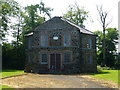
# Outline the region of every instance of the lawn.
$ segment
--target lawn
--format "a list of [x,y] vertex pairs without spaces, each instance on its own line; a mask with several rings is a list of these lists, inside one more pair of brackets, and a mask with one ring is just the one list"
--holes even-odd
[[[16,75],[25,74],[23,70],[2,70],[2,77],[7,77]],[[13,88],[5,85],[1,85],[3,86],[1,87],[5,89],[6,88],[12,88],[9,90],[15,90]],[[1,71],[0,73],[1,75]]]
[[23,70],[2,70],[2,77],[7,77],[16,75],[25,74]]
[[14,90],[16,89],[5,85],[0,85],[0,87],[4,89],[4,90],[11,89],[9,90]]
[[[120,80],[117,79],[120,79],[120,78],[117,77],[120,76],[120,70],[118,71],[119,70],[103,70],[103,73],[95,74],[90,75],[90,76],[100,79],[110,80],[115,83],[119,83],[120,85]],[[119,72],[119,75],[118,73]]]

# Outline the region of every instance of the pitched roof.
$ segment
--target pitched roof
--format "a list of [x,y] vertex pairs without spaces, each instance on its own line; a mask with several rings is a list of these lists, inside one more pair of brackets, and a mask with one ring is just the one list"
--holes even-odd
[[65,21],[75,27],[79,29],[81,33],[89,34],[96,35],[94,33],[86,29],[81,27],[73,22],[67,19],[61,17],[61,20]]
[[[42,25],[44,28],[44,24],[49,22],[49,24],[51,23],[50,22],[58,20],[56,21],[62,21],[67,23],[72,26],[77,28],[80,32],[85,34],[96,35],[94,33],[84,28],[83,28],[71,21],[62,17],[56,17],[58,16],[54,17],[45,22],[43,22],[45,23],[37,27],[34,31],[35,31],[39,30]],[[51,25],[49,25],[51,27],[53,26]],[[55,22],[54,24],[56,24]],[[59,23],[58,22],[58,24],[59,24]],[[50,27],[48,27],[48,28],[49,28]],[[28,36],[29,36],[29,35],[28,34]]]

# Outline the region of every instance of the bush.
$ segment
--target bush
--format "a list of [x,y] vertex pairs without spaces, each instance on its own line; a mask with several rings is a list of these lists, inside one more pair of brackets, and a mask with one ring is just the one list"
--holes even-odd
[[102,68],[99,64],[97,67],[97,72],[100,73],[102,72]]
[[103,71],[101,70],[112,70],[112,68],[105,66],[106,67],[101,67],[99,64],[97,67],[97,72],[100,73]]

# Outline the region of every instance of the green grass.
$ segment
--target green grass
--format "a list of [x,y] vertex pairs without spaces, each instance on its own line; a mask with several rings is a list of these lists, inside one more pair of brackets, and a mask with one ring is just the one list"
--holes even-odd
[[3,90],[7,90],[9,87],[10,90],[14,90],[16,89],[5,85],[1,85],[1,88],[3,88]]
[[23,70],[2,70],[2,77],[7,77],[16,75],[25,74]]
[[[0,71],[0,75],[1,73],[3,78],[4,77],[7,77],[16,75],[25,74],[23,70],[2,70],[2,73]],[[16,90],[13,88],[5,85],[1,85],[4,90],[6,89],[7,90],[7,88],[10,88],[10,90]]]
[[[103,71],[103,73],[99,73],[99,74],[92,74],[92,75],[89,75],[96,78],[98,78],[98,79],[111,80],[112,82],[114,82],[114,83],[119,83],[120,84],[120,80],[118,80],[118,71],[120,76],[120,71],[117,70],[102,70]],[[119,78],[120,79],[120,78]],[[119,82],[118,82],[119,81]]]

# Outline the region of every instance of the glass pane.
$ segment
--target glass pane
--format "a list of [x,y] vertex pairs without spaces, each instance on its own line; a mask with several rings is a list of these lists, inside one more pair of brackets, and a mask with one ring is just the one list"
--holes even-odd
[[47,54],[42,54],[42,62],[47,62]]

